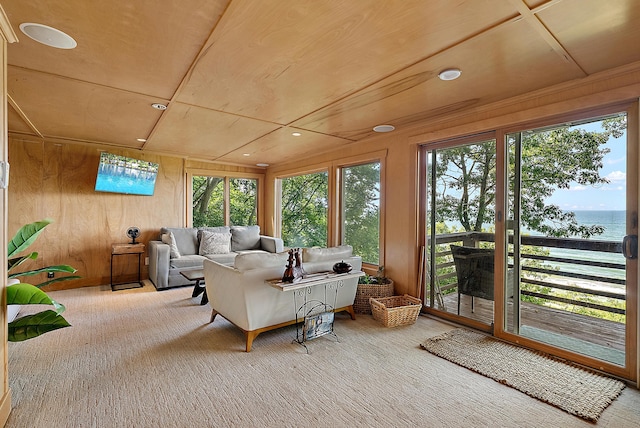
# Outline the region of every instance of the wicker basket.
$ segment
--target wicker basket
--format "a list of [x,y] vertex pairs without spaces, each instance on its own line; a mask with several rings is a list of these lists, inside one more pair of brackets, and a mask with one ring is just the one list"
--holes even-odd
[[355,312],[359,314],[372,314],[370,301],[370,298],[380,298],[393,296],[394,292],[394,283],[392,279],[388,284],[358,284],[355,298],[353,306]]
[[371,297],[370,302],[372,310],[373,318],[381,322],[387,327],[393,327],[414,324],[416,321],[422,306],[422,302],[416,298],[405,294],[404,296],[395,296],[376,299]]

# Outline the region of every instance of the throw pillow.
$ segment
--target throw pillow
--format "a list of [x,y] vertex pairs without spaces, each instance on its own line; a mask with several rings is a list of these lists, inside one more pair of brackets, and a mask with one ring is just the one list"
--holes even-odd
[[330,248],[316,247],[304,248],[303,251],[302,262],[316,262],[351,257],[353,252],[352,246],[348,245],[341,245],[343,246],[329,247]]
[[232,236],[231,251],[238,251],[245,250],[260,249],[260,227],[256,225],[257,226],[233,226],[231,229]]
[[200,233],[200,238],[199,255],[218,254],[225,254],[230,252],[231,233],[227,232],[210,232],[203,229]]
[[162,234],[161,239],[162,242],[170,246],[170,258],[177,258],[181,257],[181,255],[175,242],[175,238],[173,232],[168,232],[170,233],[166,233]]

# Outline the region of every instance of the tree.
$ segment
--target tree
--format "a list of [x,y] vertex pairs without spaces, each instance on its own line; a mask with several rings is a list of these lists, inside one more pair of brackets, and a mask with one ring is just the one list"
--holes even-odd
[[221,226],[225,224],[223,205],[223,190],[224,179],[219,177],[199,176],[193,176],[193,224],[195,227],[204,226]]
[[284,178],[281,182],[282,188],[282,198],[281,202],[282,212],[282,237],[286,246],[327,246],[328,175],[324,172]]
[[[569,188],[572,183],[589,186],[608,183],[607,178],[600,176],[604,156],[610,151],[603,147],[611,136],[620,137],[626,127],[626,116],[622,115],[602,120],[603,131],[591,131],[563,126],[548,130],[521,133],[522,170],[521,175],[521,222],[527,229],[558,237],[577,236],[585,239],[603,232],[603,227],[596,225],[579,225],[573,212],[565,212],[558,206],[545,202],[557,189]],[[495,171],[496,155],[493,141],[448,149],[439,152],[436,168],[438,188],[436,217],[438,221],[451,220],[460,222],[466,231],[480,231],[483,224],[492,224],[495,214]],[[509,203],[513,207],[513,195],[516,133],[508,136],[509,156]]]
[[343,168],[343,220],[344,242],[354,247],[354,253],[360,255],[365,262],[379,265],[379,228],[380,222],[379,218],[380,206],[380,162],[366,164]]

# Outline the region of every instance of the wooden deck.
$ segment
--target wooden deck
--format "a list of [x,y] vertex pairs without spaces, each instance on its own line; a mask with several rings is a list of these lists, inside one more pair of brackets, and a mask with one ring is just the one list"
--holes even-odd
[[[602,347],[624,353],[625,347],[625,325],[620,323],[541,306],[526,302],[521,302],[521,326],[525,326],[528,331],[548,332],[550,336],[566,338],[565,348],[573,350],[571,343],[580,343],[593,344],[597,347]],[[476,297],[474,303],[474,313],[471,312],[471,296],[461,295],[460,315],[472,319],[488,324],[493,322],[493,301],[486,300]],[[450,313],[457,313],[457,293],[452,293],[444,296],[445,310]],[[521,335],[528,335],[522,331]],[[589,355],[588,351],[581,351]],[[508,319],[512,318],[507,314]]]

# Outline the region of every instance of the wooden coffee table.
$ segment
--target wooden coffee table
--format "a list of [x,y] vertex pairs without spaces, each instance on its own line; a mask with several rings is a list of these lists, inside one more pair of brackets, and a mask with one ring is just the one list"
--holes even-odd
[[204,305],[208,303],[208,299],[205,287],[200,283],[204,281],[204,270],[187,270],[185,271],[180,271],[180,274],[190,281],[195,281],[194,291],[193,289],[192,297],[196,297],[201,294],[203,294],[200,304]]

